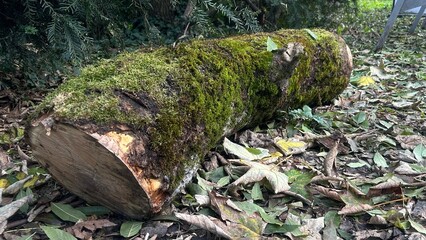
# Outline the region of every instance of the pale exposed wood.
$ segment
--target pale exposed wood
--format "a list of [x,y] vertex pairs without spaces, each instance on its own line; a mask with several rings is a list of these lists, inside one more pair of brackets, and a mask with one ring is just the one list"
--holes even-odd
[[123,162],[120,158],[105,147],[95,138],[84,132],[71,126],[59,123],[54,124],[50,130],[40,123],[37,126],[33,127],[29,133],[34,157],[45,166],[58,182],[72,190],[72,192],[90,202],[97,203],[101,203],[112,210],[137,219],[143,217],[149,216],[154,209],[148,196],[144,189],[138,182],[134,174]]

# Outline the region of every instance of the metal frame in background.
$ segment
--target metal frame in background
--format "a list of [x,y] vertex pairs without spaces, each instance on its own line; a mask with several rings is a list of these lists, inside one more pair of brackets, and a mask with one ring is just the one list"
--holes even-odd
[[[406,14],[411,12],[412,14],[416,14],[416,17],[409,31],[410,34],[414,33],[415,29],[419,23],[420,19],[425,12],[426,8],[426,0],[393,0],[393,7],[390,15],[386,24],[383,32],[376,46],[375,50],[377,51],[383,48],[385,42],[398,16],[405,13]],[[419,11],[416,13],[409,10],[411,10],[420,7]],[[426,18],[422,24],[422,28],[426,28]]]

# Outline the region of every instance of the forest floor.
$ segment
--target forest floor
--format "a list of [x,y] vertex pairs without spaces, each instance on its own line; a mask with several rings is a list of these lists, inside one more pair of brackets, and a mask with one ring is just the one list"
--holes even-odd
[[[306,106],[292,111],[265,125],[233,135],[208,155],[196,177],[173,203],[172,212],[146,222],[134,221],[113,213],[101,206],[91,206],[58,185],[32,158],[30,149],[24,141],[24,119],[43,98],[43,93],[2,91],[0,97],[0,239],[82,239],[213,239],[228,238],[237,239],[244,235],[246,239],[426,239],[426,30],[418,28],[413,36],[407,33],[413,17],[399,18],[381,52],[372,51],[384,26],[389,10],[366,13],[342,27],[343,37],[351,48],[354,59],[354,69],[349,86],[332,104],[312,109]],[[275,194],[276,187],[288,185],[289,189]],[[264,175],[264,181],[256,181],[254,175]],[[251,162],[239,161],[250,157]],[[245,185],[234,184],[237,179]]]

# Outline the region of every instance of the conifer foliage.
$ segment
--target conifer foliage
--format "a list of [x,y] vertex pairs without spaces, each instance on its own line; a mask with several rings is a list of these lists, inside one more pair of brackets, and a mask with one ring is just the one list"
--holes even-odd
[[80,66],[101,57],[109,57],[120,51],[161,44],[175,44],[195,37],[199,38],[218,37],[231,34],[274,30],[278,28],[293,28],[333,26],[336,14],[342,11],[350,11],[356,7],[356,0],[244,0],[240,1],[224,0],[116,0],[109,1],[103,0],[2,0],[0,4],[0,89],[11,87],[45,87],[52,84],[56,85],[63,73],[77,73]]

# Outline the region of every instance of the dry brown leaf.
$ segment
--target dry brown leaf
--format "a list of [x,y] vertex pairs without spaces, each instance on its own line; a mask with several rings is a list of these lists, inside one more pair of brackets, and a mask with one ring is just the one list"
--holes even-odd
[[31,158],[26,154],[25,154],[19,146],[18,144],[17,149],[18,154],[22,160],[25,160],[31,162],[37,162]]
[[391,179],[388,180],[388,181],[381,183],[377,184],[376,186],[370,187],[370,188],[367,194],[368,197],[372,197],[385,195],[390,194],[398,194],[398,195],[402,194],[401,182]]
[[395,139],[399,142],[402,148],[407,149],[413,150],[417,145],[421,144],[426,145],[426,137],[421,136],[417,135],[397,135]]
[[338,148],[340,143],[340,139],[338,139],[331,148],[327,154],[324,161],[324,175],[329,176],[338,176],[337,170],[336,169],[336,158],[338,153]]
[[223,237],[227,239],[233,239],[231,235],[224,229],[226,229],[226,225],[219,220],[215,218],[203,215],[192,215],[180,213],[175,212],[175,216],[178,218],[210,232],[219,236]]
[[350,149],[346,146],[344,145],[349,143],[347,137],[340,132],[338,130],[331,135],[328,136],[315,139],[318,143],[331,150],[335,145],[336,142],[339,141],[338,148],[338,152],[344,154],[348,154]]
[[346,179],[340,177],[330,176],[319,175],[314,177],[313,177],[310,182],[311,183],[315,183],[323,181],[335,181],[342,182]]
[[366,196],[366,194],[359,189],[356,185],[351,182],[352,181],[347,180],[346,182],[346,186],[348,190],[355,194],[359,196]]
[[412,168],[408,163],[404,162],[399,162],[399,166],[396,168],[394,170],[395,173],[403,175],[418,175],[422,174],[412,169]]
[[373,209],[373,206],[372,206],[368,204],[361,204],[357,205],[347,205],[342,208],[338,213],[340,215],[352,215],[362,213],[367,211]]
[[7,224],[7,220],[3,221],[0,221],[0,235],[4,233],[3,232],[6,230]]
[[208,196],[197,194],[195,194],[194,197],[195,198],[197,203],[201,206],[206,206],[210,204],[210,198]]
[[341,202],[343,202],[341,198],[342,192],[337,190],[327,188],[317,185],[319,186],[313,186],[312,188],[319,192],[321,194],[331,199]]
[[4,170],[11,164],[10,157],[5,153],[3,149],[0,148],[0,170]]
[[3,194],[13,195],[19,192],[27,181],[33,178],[33,175],[30,175],[25,178],[14,183],[9,186],[5,189],[4,188]]
[[10,217],[16,213],[22,206],[30,200],[30,196],[26,196],[22,198],[21,198],[6,205],[0,208],[0,224],[5,221]]
[[276,166],[272,166],[252,161],[240,160],[229,160],[233,162],[241,163],[245,165],[250,166],[250,169],[242,176],[231,184],[230,186],[238,186],[236,185],[258,182],[266,178],[270,184],[275,193],[277,193],[291,189],[288,183],[288,177],[284,173],[280,172]]
[[372,216],[369,221],[369,224],[378,225],[386,225],[388,223],[386,219],[383,217],[379,215],[374,215],[376,216]]
[[95,230],[107,227],[112,227],[117,225],[107,219],[98,219],[96,220],[89,220],[81,222],[78,223],[71,227],[66,229],[67,231],[68,232],[81,239],[90,239],[90,238],[95,231]]
[[28,218],[27,219],[28,222],[32,222],[36,217],[44,211],[47,207],[44,203],[43,205],[37,206],[30,210],[27,214]]
[[233,204],[231,200],[214,192],[209,192],[210,201],[212,206],[216,211],[223,221],[224,220],[228,220],[234,222],[239,222],[240,215],[243,211],[238,208],[235,204]]
[[318,217],[320,218],[304,219],[302,221],[302,227],[301,225],[300,231],[307,234],[307,235],[308,236],[303,239],[314,240],[322,240],[321,232],[324,228],[325,224],[324,221],[324,217]]
[[260,214],[254,213],[249,215],[244,211],[243,211],[228,198],[213,192],[209,193],[210,202],[213,208],[218,214],[222,220],[211,217],[180,214],[176,212],[176,216],[181,219],[220,236],[231,239],[236,239],[240,238],[249,239],[260,239],[264,228],[266,224],[259,215]]
[[363,230],[359,231],[355,231],[354,235],[354,239],[392,239],[392,232],[389,232],[385,230]]

